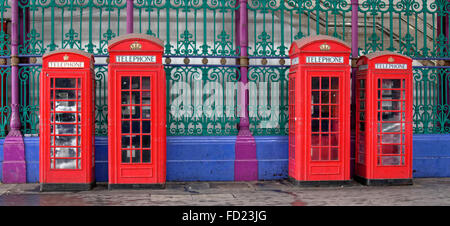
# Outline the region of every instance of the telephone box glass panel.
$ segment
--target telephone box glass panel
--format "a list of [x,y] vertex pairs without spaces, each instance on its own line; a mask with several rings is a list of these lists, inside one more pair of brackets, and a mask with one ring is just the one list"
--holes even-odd
[[316,161],[322,161],[339,160],[339,113],[339,77],[311,77],[311,84],[312,95],[311,104],[311,160]]
[[82,152],[81,137],[82,133],[81,126],[81,102],[82,98],[81,93],[81,78],[50,78],[50,85],[50,142],[51,146],[50,150],[50,169],[81,169],[81,160]]
[[151,111],[151,76],[121,76],[121,107],[122,111],[121,116],[121,163],[151,163],[151,140],[152,136],[151,126],[152,122]]
[[378,146],[377,151],[377,165],[384,166],[405,165],[405,87],[405,79],[377,79],[377,100],[378,104],[377,119],[377,142]]

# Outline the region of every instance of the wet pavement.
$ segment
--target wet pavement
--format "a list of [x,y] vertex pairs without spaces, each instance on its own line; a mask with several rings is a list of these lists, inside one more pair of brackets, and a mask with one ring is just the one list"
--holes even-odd
[[349,185],[338,187],[334,186],[322,187],[297,187],[286,181],[223,182],[168,182],[165,189],[130,189],[108,190],[106,184],[99,184],[90,191],[72,192],[39,192],[39,184],[0,184],[0,206],[392,206],[450,206],[450,178],[422,178],[414,180],[414,185],[406,186],[379,186],[369,187],[353,182]]

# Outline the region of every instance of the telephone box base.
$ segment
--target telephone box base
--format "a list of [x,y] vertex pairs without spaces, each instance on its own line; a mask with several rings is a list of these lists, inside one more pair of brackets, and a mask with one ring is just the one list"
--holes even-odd
[[165,184],[108,184],[108,188],[109,190],[118,189],[165,189]]
[[41,183],[40,186],[40,190],[41,192],[50,191],[85,191],[93,189],[94,183],[47,183]]
[[340,186],[349,185],[351,184],[351,180],[347,180],[325,181],[303,181],[297,180],[289,176],[288,179],[293,185],[298,186],[312,187],[323,186]]
[[354,178],[354,180],[364,185],[371,186],[380,186],[399,185],[413,185],[413,179],[369,179],[365,178],[355,175]]

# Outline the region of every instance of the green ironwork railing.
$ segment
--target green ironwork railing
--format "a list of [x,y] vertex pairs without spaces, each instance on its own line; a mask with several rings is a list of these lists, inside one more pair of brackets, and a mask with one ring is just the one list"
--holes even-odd
[[[358,8],[358,23],[351,20],[352,6],[348,0],[248,0],[248,47],[249,69],[246,75],[240,74],[240,67],[237,60],[240,56],[237,29],[239,2],[234,0],[136,0],[133,4],[134,32],[153,35],[163,40],[165,48],[164,59],[167,81],[167,132],[168,136],[215,135],[236,135],[239,115],[237,84],[242,75],[248,78],[250,129],[254,135],[288,135],[287,89],[289,61],[288,51],[292,41],[309,35],[322,34],[333,36],[350,43],[352,26],[358,26],[359,42],[359,55],[381,50],[389,50],[405,54],[415,59],[414,76],[414,133],[450,133],[449,114],[449,69],[440,62],[450,61],[448,34],[450,27],[448,20],[450,4],[447,0],[360,0]],[[112,38],[126,33],[126,0],[63,0],[19,0],[20,26],[19,50],[20,112],[23,134],[38,135],[39,111],[38,79],[41,66],[41,56],[50,51],[62,48],[72,48],[84,50],[95,55],[96,105],[95,123],[97,135],[105,136],[107,132],[107,42]],[[2,92],[8,93],[9,63],[11,40],[8,30],[10,14],[10,2],[0,0],[0,60],[5,64],[0,69]],[[0,136],[4,137],[7,131],[10,110],[8,97],[0,104]]]

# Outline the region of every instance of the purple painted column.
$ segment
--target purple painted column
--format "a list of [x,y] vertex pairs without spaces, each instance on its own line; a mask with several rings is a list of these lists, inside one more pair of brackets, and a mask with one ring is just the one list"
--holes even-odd
[[239,17],[235,18],[237,19],[239,32],[236,33],[240,48],[240,83],[238,87],[239,88],[240,108],[240,117],[239,130],[235,146],[235,170],[234,177],[235,181],[249,181],[258,179],[258,163],[256,153],[256,145],[255,140],[249,129],[249,117],[248,108],[249,98],[247,85],[248,81],[247,75],[248,69],[248,55],[247,51],[248,43],[248,23],[247,0],[239,0]]
[[127,0],[127,18],[126,16],[127,22],[127,34],[133,33],[134,29],[134,25],[133,21],[134,17],[134,9],[133,0]]
[[354,174],[355,156],[355,138],[356,102],[356,90],[355,86],[357,69],[356,66],[356,61],[358,58],[358,0],[351,0],[352,7],[352,11],[351,30],[352,30],[351,37],[352,35],[351,44],[352,67],[351,76],[351,82],[352,80],[351,87],[351,145],[350,172],[351,178]]
[[19,19],[19,15],[18,0],[12,0],[11,3],[11,112],[10,131],[5,139],[3,148],[4,152],[3,173],[2,177],[3,183],[26,183],[26,176],[25,149],[22,135],[20,131],[21,124],[19,116],[19,96],[18,65],[19,61],[18,54],[18,49],[19,35],[18,31]]

